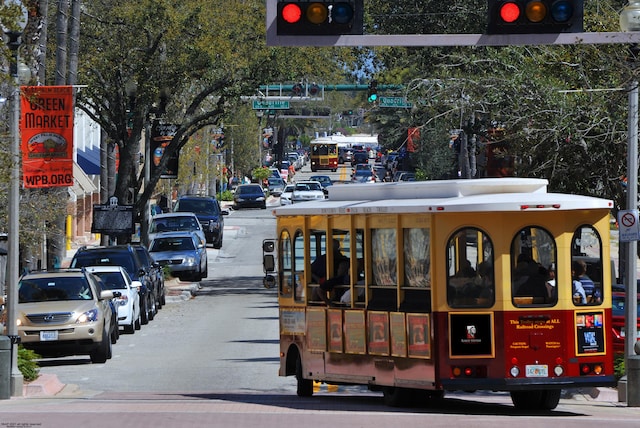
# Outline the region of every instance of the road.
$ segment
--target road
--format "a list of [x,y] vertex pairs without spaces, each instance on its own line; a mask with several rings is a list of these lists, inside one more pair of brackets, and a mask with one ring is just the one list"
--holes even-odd
[[281,427],[290,425],[345,426],[376,428],[394,427],[494,427],[501,424],[517,425],[521,428],[556,425],[585,428],[613,424],[617,427],[637,427],[640,411],[605,397],[594,398],[584,391],[570,391],[565,394],[555,411],[534,415],[516,411],[505,393],[448,393],[444,399],[418,408],[391,408],[384,406],[381,394],[368,391],[361,387],[340,387],[336,392],[321,384],[312,398],[298,398],[295,394],[295,378],[278,377],[278,311],[275,290],[262,288],[261,241],[274,235],[274,222],[269,209],[234,211],[225,218],[225,238],[222,250],[208,249],[210,274],[190,300],[170,300],[154,320],[133,335],[123,335],[114,347],[114,357],[105,364],[91,364],[87,358],[46,359],[42,361],[42,373],[56,375],[66,386],[56,396],[15,398],[0,401],[0,427],[141,427]]

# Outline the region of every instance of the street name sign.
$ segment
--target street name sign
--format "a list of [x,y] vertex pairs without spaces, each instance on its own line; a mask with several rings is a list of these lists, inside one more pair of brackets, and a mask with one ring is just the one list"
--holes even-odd
[[285,110],[290,109],[290,102],[287,100],[253,100],[253,110],[267,110],[278,109]]
[[379,107],[394,108],[410,108],[414,105],[412,103],[407,101],[404,97],[385,97],[381,96],[379,99]]

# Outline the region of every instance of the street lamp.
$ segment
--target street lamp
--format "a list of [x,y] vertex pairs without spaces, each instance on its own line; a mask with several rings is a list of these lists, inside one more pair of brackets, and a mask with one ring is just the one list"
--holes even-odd
[[[626,397],[627,405],[631,407],[640,407],[640,355],[634,355],[637,349],[636,345],[637,333],[636,327],[637,315],[637,241],[632,241],[622,243],[626,255],[625,274],[626,293],[625,306],[625,329],[627,333],[625,339],[625,368],[627,380]],[[638,80],[633,80],[629,85],[628,105],[627,168],[627,210],[637,210],[638,206],[637,194],[638,178]],[[628,4],[624,7],[620,14],[620,26],[622,31],[629,32],[640,31],[640,0],[629,0]],[[635,53],[633,44],[631,61],[635,61]]]
[[19,0],[5,0],[5,5],[11,8],[21,9],[17,21],[8,26],[3,24],[3,29],[7,39],[7,44],[11,52],[11,61],[10,65],[12,101],[11,116],[10,120],[12,140],[11,147],[11,160],[10,189],[8,197],[8,245],[6,286],[8,299],[6,303],[7,315],[7,335],[11,341],[10,396],[21,396],[23,387],[23,377],[17,365],[17,353],[19,338],[17,331],[16,319],[18,299],[19,253],[19,210],[20,168],[20,135],[19,131],[20,107],[20,96],[18,67],[19,59],[18,50],[21,44],[20,38],[27,24],[28,18],[27,10]]

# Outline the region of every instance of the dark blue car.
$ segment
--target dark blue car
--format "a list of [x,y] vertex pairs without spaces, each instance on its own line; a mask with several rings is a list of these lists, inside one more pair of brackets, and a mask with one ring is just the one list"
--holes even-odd
[[245,184],[237,187],[234,194],[234,209],[251,208],[257,208],[266,209],[266,197],[263,188],[258,184]]

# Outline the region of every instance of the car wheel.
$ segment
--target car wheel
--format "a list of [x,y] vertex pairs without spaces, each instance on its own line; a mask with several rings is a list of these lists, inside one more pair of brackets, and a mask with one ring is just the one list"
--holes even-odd
[[220,249],[222,247],[222,243],[223,241],[221,236],[220,239],[218,241],[214,242],[213,247],[215,249]]
[[112,352],[111,347],[111,343],[110,338],[106,331],[103,328],[102,340],[98,346],[91,352],[90,357],[92,363],[105,363],[111,356]]
[[119,337],[119,328],[116,326],[112,326],[110,337],[111,342],[112,344],[116,344]]
[[140,330],[141,328],[140,313],[138,313],[138,316],[134,322],[134,329],[136,330]]
[[140,310],[140,314],[141,324],[144,325],[148,324],[149,321],[148,316],[148,312],[147,299],[146,298],[141,300],[143,300]]
[[163,305],[162,300],[160,295],[159,294],[156,300],[156,306],[159,311],[161,309]]
[[161,301],[163,306],[166,305],[166,297],[164,289],[164,285],[163,288],[162,286],[163,290],[161,297]]
[[132,315],[132,319],[130,324],[129,325],[125,325],[123,329],[125,333],[130,334],[134,334],[135,332],[135,324],[137,320],[136,321],[133,317],[133,312]]
[[147,317],[149,321],[153,320],[157,311],[156,302],[155,304],[155,299],[153,296],[149,296],[149,300],[147,304],[148,312],[148,317]]

